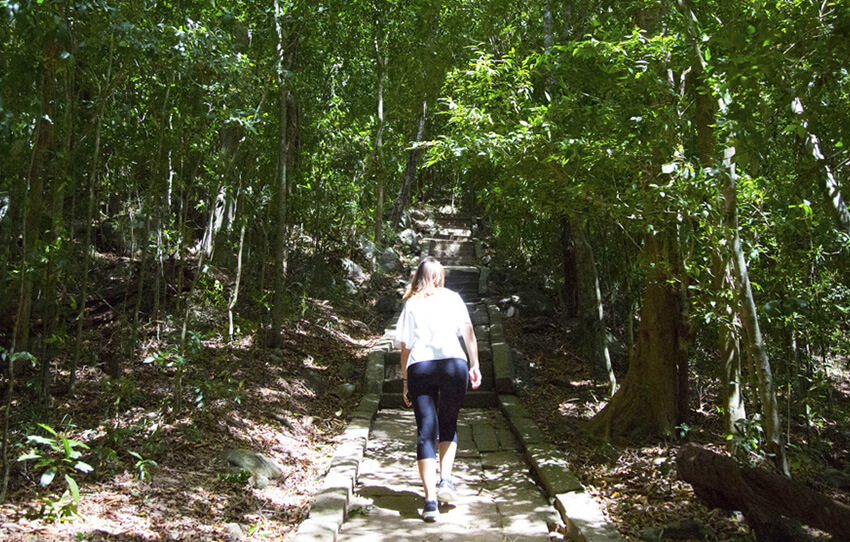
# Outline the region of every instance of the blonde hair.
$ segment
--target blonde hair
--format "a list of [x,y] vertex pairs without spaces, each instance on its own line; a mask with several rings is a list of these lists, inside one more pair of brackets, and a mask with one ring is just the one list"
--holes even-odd
[[437,259],[428,255],[419,264],[410,282],[407,286],[403,299],[406,301],[411,297],[418,294],[430,295],[439,288],[444,287],[445,281],[445,271],[443,267]]

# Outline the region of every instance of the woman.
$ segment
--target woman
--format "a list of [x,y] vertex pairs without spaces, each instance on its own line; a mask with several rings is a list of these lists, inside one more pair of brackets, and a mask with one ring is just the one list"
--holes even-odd
[[[413,405],[417,427],[417,462],[425,493],[423,517],[426,521],[435,521],[438,514],[437,500],[450,503],[455,497],[452,469],[457,447],[457,421],[469,381],[473,388],[478,388],[482,380],[478,358],[477,342],[466,305],[457,293],[445,288],[445,270],[434,257],[426,257],[420,262],[404,296],[405,304],[397,326],[395,342],[401,349],[401,367],[403,379],[405,405]],[[462,337],[469,355],[468,361],[457,337]],[[436,460],[439,453],[440,484],[436,480]]]

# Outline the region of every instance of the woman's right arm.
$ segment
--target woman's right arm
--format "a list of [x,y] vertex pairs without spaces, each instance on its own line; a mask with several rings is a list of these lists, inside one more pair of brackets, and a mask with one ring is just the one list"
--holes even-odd
[[469,376],[471,385],[473,389],[477,389],[482,384],[482,376],[480,370],[478,355],[478,349],[477,340],[475,336],[474,329],[471,323],[466,323],[460,328],[469,358]]
[[408,385],[407,364],[411,350],[410,350],[403,341],[401,344],[401,372],[403,380],[403,399],[408,408],[411,404],[411,403],[408,397]]

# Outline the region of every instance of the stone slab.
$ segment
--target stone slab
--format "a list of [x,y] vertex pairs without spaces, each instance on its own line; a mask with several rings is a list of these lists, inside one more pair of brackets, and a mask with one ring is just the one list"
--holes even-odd
[[527,456],[545,488],[550,496],[571,492],[581,492],[585,489],[575,475],[569,470],[566,459],[562,451],[550,444],[529,444],[526,448]]
[[580,542],[623,542],[623,538],[615,527],[608,520],[602,512],[594,499],[584,492],[572,492],[555,496],[555,504],[566,524],[566,535],[568,539]]
[[500,450],[498,439],[495,431],[489,423],[481,422],[482,423],[477,423],[472,426],[472,436],[478,451],[483,453],[490,452],[495,452]]
[[506,451],[509,450],[519,450],[522,448],[520,443],[517,439],[512,431],[505,425],[501,425],[496,428],[496,434],[499,442],[500,450]]

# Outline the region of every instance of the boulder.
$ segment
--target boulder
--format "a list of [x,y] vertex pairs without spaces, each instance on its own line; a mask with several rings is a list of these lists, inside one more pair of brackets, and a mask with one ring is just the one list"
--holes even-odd
[[225,456],[229,472],[235,473],[246,471],[251,473],[249,480],[252,485],[259,489],[263,489],[269,485],[270,480],[284,477],[284,471],[282,467],[269,457],[251,450],[243,449],[236,449],[228,452]]
[[353,396],[356,390],[356,385],[349,383],[342,383],[334,388],[333,394],[341,399],[347,399]]
[[346,279],[343,282],[343,289],[347,295],[352,296],[357,295],[359,291],[356,284],[352,280]]
[[354,283],[361,284],[368,278],[361,267],[353,261],[347,258],[342,258],[341,260],[342,266],[346,273],[347,279]]
[[393,316],[400,307],[400,297],[395,294],[386,294],[377,299],[375,309],[379,314],[385,317]]
[[358,241],[359,245],[358,249],[365,259],[372,262],[376,259],[379,250],[376,244],[371,240],[364,236],[361,236]]
[[394,274],[399,272],[402,268],[401,257],[391,248],[390,247],[377,251],[375,269],[379,272],[385,274]]
[[340,367],[339,371],[340,377],[344,379],[344,380],[348,380],[352,379],[355,375],[355,368],[351,362],[345,361]]
[[402,244],[409,248],[414,250],[419,247],[420,240],[420,236],[412,229],[409,228],[404,230],[399,234],[399,238]]

